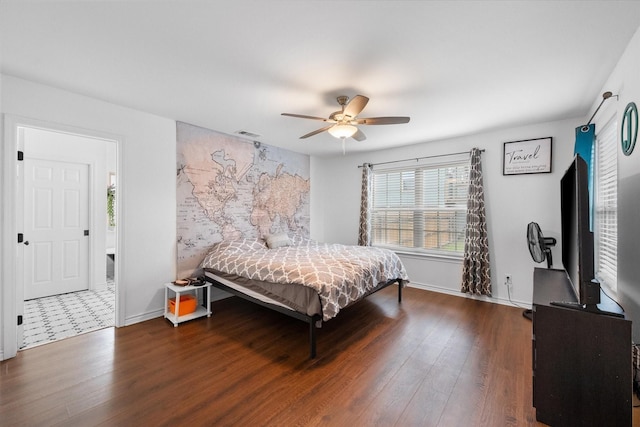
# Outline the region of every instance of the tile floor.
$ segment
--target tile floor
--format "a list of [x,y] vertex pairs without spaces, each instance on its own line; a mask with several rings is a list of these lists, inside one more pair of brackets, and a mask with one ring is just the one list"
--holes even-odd
[[115,326],[115,286],[113,281],[108,281],[106,290],[96,291],[82,291],[25,301],[24,306],[24,324],[23,343],[20,349],[24,349],[99,329]]

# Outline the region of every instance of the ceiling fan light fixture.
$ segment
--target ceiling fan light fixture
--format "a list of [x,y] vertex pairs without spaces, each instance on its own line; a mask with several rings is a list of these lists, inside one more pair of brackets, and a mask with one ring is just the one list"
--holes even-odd
[[343,146],[346,138],[352,138],[358,141],[362,141],[366,140],[366,135],[355,125],[383,125],[409,123],[410,117],[381,117],[357,118],[369,101],[368,97],[361,95],[356,95],[353,99],[349,100],[348,96],[341,96],[337,97],[338,104],[341,106],[341,110],[331,113],[328,119],[321,117],[289,113],[280,113],[285,116],[322,121],[329,124],[321,128],[313,131],[301,136],[300,139],[305,139],[310,137],[327,131],[334,137],[342,140]]
[[348,138],[354,135],[358,130],[356,126],[348,124],[337,124],[334,126],[327,130],[332,136],[339,139],[342,138]]

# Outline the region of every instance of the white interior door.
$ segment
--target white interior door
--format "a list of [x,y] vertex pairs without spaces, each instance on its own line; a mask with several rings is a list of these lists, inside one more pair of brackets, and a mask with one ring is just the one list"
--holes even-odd
[[25,157],[24,170],[24,241],[24,300],[89,289],[89,164],[73,163],[49,160],[31,159]]

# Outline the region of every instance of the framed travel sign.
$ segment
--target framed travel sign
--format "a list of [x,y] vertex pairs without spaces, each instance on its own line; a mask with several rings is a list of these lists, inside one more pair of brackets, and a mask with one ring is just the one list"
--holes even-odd
[[541,138],[509,142],[505,142],[503,148],[503,175],[533,174],[542,173],[550,173],[552,164],[552,137]]

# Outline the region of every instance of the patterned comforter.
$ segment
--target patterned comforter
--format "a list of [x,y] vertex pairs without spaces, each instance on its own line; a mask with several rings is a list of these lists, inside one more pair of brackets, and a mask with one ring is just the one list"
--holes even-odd
[[396,279],[408,281],[407,273],[401,261],[395,253],[389,250],[375,247],[350,246],[338,244],[323,244],[312,241],[305,241],[298,245],[269,249],[261,241],[240,240],[221,242],[214,245],[203,261],[201,267],[237,275],[255,280],[287,284],[298,284],[313,288],[319,294],[322,306],[323,320],[328,320],[336,316],[340,309],[365,296],[379,284]]

